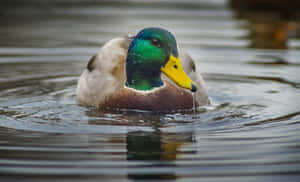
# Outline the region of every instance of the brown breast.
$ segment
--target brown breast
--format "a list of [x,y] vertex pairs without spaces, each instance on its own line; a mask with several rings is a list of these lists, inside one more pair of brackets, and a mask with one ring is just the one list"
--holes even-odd
[[[168,112],[182,110],[191,109],[193,106],[193,97],[190,91],[185,89],[180,88],[173,84],[168,81],[164,81],[166,85],[162,88],[154,91],[148,92],[137,92],[132,89],[124,87],[116,94],[109,97],[102,103],[100,103],[99,108],[102,110],[108,110],[129,109],[133,109],[153,111],[160,112]],[[196,107],[198,104],[196,101]]]

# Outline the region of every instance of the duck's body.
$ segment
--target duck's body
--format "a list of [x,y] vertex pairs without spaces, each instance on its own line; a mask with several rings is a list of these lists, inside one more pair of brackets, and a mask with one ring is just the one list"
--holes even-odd
[[155,89],[152,91],[137,91],[127,87],[123,87],[118,93],[114,94],[106,99],[102,106],[103,110],[112,110],[116,108],[136,109],[143,110],[148,110],[160,112],[174,111],[191,108],[193,107],[193,98],[189,91],[183,90],[179,88],[168,80],[164,80],[166,84],[161,88]]
[[[140,110],[161,111],[166,112],[193,108],[193,97],[192,92],[185,88],[192,90],[197,86],[197,90],[195,93],[195,102],[197,106],[208,104],[209,101],[202,77],[199,73],[195,72],[195,65],[189,54],[179,50],[179,54],[183,69],[194,82],[187,82],[192,84],[192,88],[188,85],[183,88],[174,83],[172,75],[165,76],[170,72],[163,70],[165,74],[160,74],[156,77],[152,70],[148,72],[146,70],[134,75],[135,71],[128,62],[132,65],[135,60],[128,60],[132,54],[132,38],[126,37],[122,37],[113,39],[104,45],[98,53],[92,57],[83,73],[79,79],[76,92],[77,100],[80,104],[95,106],[102,110],[136,109]],[[146,74],[145,78],[141,79],[139,74]],[[180,84],[189,80],[185,78]],[[166,62],[163,67],[167,67]],[[132,55],[136,56],[137,54]]]

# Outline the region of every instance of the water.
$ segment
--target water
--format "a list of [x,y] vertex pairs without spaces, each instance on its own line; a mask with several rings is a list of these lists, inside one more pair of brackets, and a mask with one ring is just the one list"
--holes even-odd
[[[1,7],[0,56],[0,181],[139,181],[143,179],[164,181],[299,181],[300,173],[300,87],[299,64],[300,50],[299,15],[297,11],[291,11],[287,19],[281,17],[279,11],[272,12],[272,23],[265,19],[268,14],[253,13],[230,8],[226,1],[219,0],[207,1],[144,2],[134,1],[125,2],[121,1],[82,2],[76,0],[64,2],[31,1],[25,4],[17,0],[15,5],[11,0]],[[203,73],[212,105],[198,109],[196,115],[192,112],[157,115],[150,113],[123,112],[101,113],[92,107],[83,107],[76,104],[75,93],[77,79],[90,58],[108,40],[116,36],[136,32],[146,26],[163,26],[175,34],[179,43],[187,50],[196,61],[197,70]],[[274,33],[274,38],[270,37],[270,31]],[[268,30],[267,34],[260,30]]]

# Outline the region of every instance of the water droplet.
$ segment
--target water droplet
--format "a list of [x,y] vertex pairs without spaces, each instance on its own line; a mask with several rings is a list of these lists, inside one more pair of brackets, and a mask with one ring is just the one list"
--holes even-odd
[[192,93],[193,99],[193,114],[196,115],[196,106],[195,102],[196,96],[195,98],[195,93]]

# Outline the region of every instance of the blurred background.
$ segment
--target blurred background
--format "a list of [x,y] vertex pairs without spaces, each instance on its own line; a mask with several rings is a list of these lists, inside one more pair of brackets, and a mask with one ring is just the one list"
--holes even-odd
[[[115,0],[1,0],[0,5],[0,181],[139,181],[143,180],[170,181],[299,181],[300,177],[300,77],[299,73],[300,57],[300,0]],[[146,27],[163,27],[174,33],[177,41],[195,60],[197,69],[204,77],[212,105],[199,108],[197,113],[183,113],[161,114],[128,112],[108,113],[100,113],[96,108],[79,106],[76,102],[75,91],[78,78],[92,56],[100,49],[103,44],[114,37],[134,34]]]
[[[142,27],[157,26],[171,27],[175,33],[177,28],[174,25],[174,20],[170,20],[171,17],[178,20],[187,20],[191,24],[186,24],[184,28],[192,24],[196,26],[197,22],[191,23],[196,18],[210,20],[214,22],[225,20],[230,16],[239,22],[238,26],[243,33],[235,34],[232,32],[231,37],[240,40],[249,40],[245,46],[253,48],[261,48],[280,49],[295,48],[299,47],[299,24],[299,16],[300,2],[297,0],[291,0],[287,1],[279,0],[202,0],[198,1],[194,0],[183,1],[155,0],[142,1],[134,0],[122,1],[88,0],[84,1],[78,0],[64,0],[60,1],[36,0],[30,0],[26,1],[18,0],[3,0],[1,3],[1,21],[3,34],[7,34],[6,38],[2,42],[3,46],[14,45],[9,38],[20,38],[21,41],[26,36],[31,36],[39,41],[46,40],[56,31],[63,29],[65,32],[60,32],[56,39],[44,46],[50,46],[61,41],[66,45],[70,40],[69,33],[78,33],[84,28],[91,31],[86,34],[98,33],[98,36],[93,38],[95,41],[100,39],[100,34],[111,33],[127,32],[133,33]],[[214,38],[211,34],[203,32],[210,28],[203,26],[200,31],[203,31],[202,35],[208,43],[200,45],[214,44],[210,40]],[[224,37],[230,33],[225,30],[219,35]],[[109,27],[114,26],[121,28],[123,31],[114,29]],[[89,24],[97,23],[97,30]],[[231,9],[226,13],[224,9]],[[66,36],[62,40],[60,36]]]

